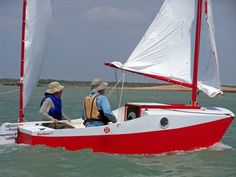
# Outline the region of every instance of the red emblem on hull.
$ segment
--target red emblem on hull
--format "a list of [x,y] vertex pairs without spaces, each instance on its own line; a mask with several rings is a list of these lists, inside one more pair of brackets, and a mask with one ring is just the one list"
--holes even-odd
[[110,132],[110,128],[109,127],[105,127],[104,130],[105,133],[109,133]]

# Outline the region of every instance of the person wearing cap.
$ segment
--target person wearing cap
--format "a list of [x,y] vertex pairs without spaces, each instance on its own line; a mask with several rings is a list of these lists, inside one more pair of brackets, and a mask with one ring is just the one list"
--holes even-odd
[[48,88],[45,93],[45,97],[42,99],[40,108],[39,113],[44,121],[53,121],[54,125],[58,124],[58,121],[63,120],[70,120],[62,111],[62,104],[61,97],[64,87],[58,82],[51,82],[50,84],[49,82]]
[[83,113],[82,118],[84,119],[84,123],[86,127],[91,127],[105,125],[109,122],[117,123],[117,120],[115,116],[111,111],[111,107],[109,102],[107,98],[104,94],[105,94],[105,89],[108,85],[108,83],[103,81],[103,80],[96,78],[98,79],[94,79],[91,83],[91,91],[90,95],[84,98],[83,107]]

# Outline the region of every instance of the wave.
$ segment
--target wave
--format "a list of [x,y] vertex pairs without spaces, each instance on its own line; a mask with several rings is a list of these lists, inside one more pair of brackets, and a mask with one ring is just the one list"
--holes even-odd
[[232,150],[234,149],[230,146],[222,143],[223,142],[219,142],[215,144],[210,147],[209,149],[215,151],[221,151],[228,150]]
[[8,144],[6,145],[1,145],[0,148],[0,154],[9,154],[13,152],[21,150],[21,149],[29,146],[30,145],[22,144]]

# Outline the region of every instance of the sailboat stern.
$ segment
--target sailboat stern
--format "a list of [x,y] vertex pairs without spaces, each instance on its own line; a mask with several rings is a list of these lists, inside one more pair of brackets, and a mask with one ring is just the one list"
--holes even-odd
[[1,124],[0,127],[0,145],[13,144],[15,143],[15,140],[17,136],[17,131],[18,123],[6,123],[8,122]]

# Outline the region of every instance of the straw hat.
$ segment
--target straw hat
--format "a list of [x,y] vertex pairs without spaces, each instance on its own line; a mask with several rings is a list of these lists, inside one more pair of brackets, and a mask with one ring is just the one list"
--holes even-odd
[[91,83],[91,91],[93,92],[97,92],[101,90],[104,90],[108,85],[108,83],[98,78],[94,79]]
[[55,94],[53,93],[59,92],[64,89],[64,85],[63,87],[59,82],[51,82],[50,84],[49,82],[48,88],[49,89],[45,91],[50,94]]

